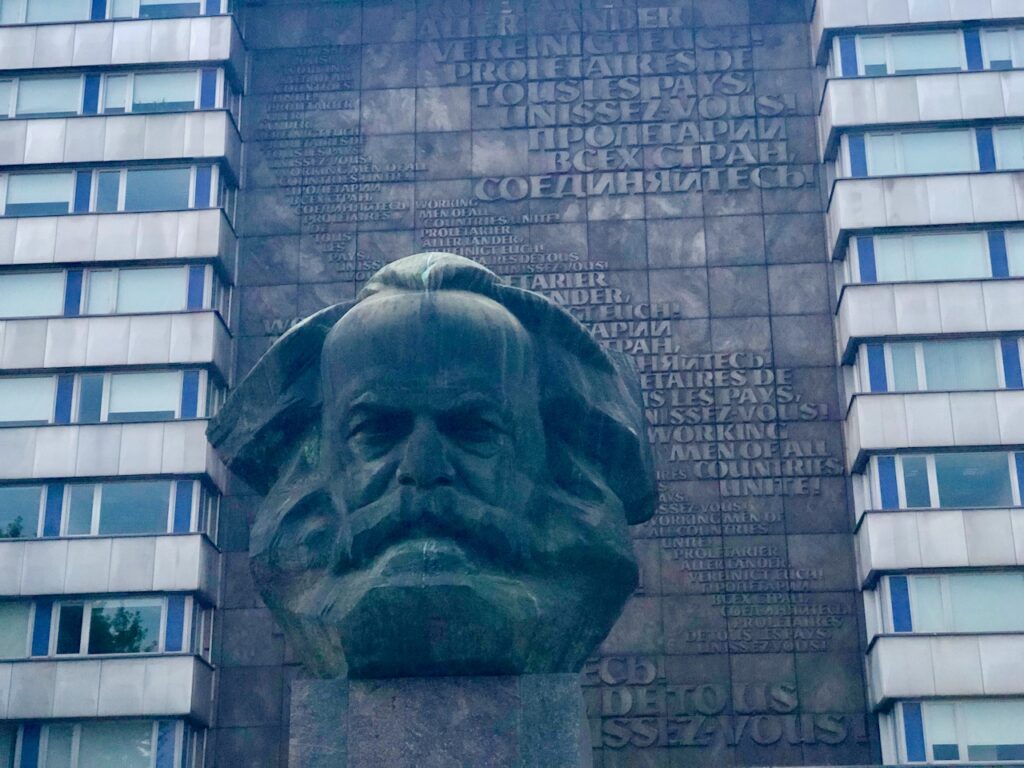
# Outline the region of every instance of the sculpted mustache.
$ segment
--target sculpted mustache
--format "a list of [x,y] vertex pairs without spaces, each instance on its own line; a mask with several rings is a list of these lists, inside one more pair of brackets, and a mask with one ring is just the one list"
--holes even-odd
[[482,502],[451,487],[442,487],[425,491],[404,486],[390,491],[378,499],[349,513],[351,541],[339,541],[336,548],[335,569],[341,571],[363,566],[393,545],[418,538],[440,538],[452,540],[482,564],[515,563],[520,561],[528,530],[523,521],[512,520],[502,509]]

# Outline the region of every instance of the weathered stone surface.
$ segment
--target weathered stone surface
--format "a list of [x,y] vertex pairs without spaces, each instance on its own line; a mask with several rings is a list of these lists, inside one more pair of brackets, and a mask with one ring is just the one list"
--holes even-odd
[[589,768],[593,762],[578,679],[574,674],[478,677],[396,678],[385,680],[296,680],[292,686],[290,763],[303,768],[447,768],[458,766],[477,768]]
[[420,254],[396,262],[377,273],[353,303],[332,306],[302,323],[279,340],[234,392],[209,429],[212,441],[232,469],[263,495],[250,540],[253,571],[263,597],[308,667],[320,676],[381,677],[428,675],[576,672],[612,626],[638,579],[627,526],[648,520],[657,495],[636,376],[625,357],[601,348],[573,317],[545,297],[506,285],[484,267],[450,254]]

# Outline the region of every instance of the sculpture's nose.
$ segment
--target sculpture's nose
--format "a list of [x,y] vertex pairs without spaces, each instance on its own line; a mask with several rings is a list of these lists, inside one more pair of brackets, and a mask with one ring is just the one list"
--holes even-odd
[[397,478],[400,485],[412,486],[424,490],[453,484],[454,471],[448,459],[444,444],[434,422],[427,418],[420,418],[416,423],[408,438],[402,458],[398,468]]

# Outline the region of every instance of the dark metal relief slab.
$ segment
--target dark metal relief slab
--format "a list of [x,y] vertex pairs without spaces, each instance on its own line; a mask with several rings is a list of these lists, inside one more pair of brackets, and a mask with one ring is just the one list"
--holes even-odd
[[[251,58],[242,125],[246,154],[239,226],[241,249],[237,380],[299,317],[348,299],[384,264],[419,251],[448,251],[477,260],[518,286],[542,293],[569,310],[606,346],[629,354],[639,368],[662,502],[652,521],[633,529],[641,583],[611,634],[582,672],[598,767],[865,764],[877,759],[876,727],[866,713],[862,631],[843,458],[814,113],[816,100],[806,4],[801,0],[414,0],[304,3],[266,1],[245,6],[240,17]],[[244,499],[235,499],[226,512],[227,574],[218,765],[283,765],[288,682],[295,668],[247,576]]]

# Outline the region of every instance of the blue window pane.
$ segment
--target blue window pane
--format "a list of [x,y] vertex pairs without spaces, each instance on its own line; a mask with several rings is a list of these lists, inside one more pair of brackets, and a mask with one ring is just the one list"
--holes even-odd
[[221,13],[221,0],[207,0],[206,11],[206,15],[217,15]]
[[92,0],[90,19],[93,20],[103,20],[106,16],[106,0]]
[[1001,339],[1001,346],[1006,387],[1010,389],[1020,389],[1024,388],[1024,377],[1022,377],[1022,372],[1018,341],[1015,337],[1008,339]]
[[939,506],[945,508],[996,507],[1010,506],[1013,502],[1007,454],[996,452],[967,453],[944,453],[935,455],[935,465],[939,496]]
[[988,241],[992,272],[993,277],[1009,277],[1008,259],[1005,232],[1001,230],[988,232]]
[[43,537],[56,537],[60,535],[61,519],[64,489],[63,485],[57,484],[49,484],[46,490],[46,497],[44,513],[44,518]]
[[883,344],[869,344],[867,347],[870,387],[870,392],[888,392],[888,386],[885,365],[885,357]]
[[903,458],[902,465],[902,471],[904,479],[906,506],[910,508],[926,508],[931,506],[931,501],[926,458],[908,456]]
[[190,179],[191,173],[190,168],[161,168],[157,169],[130,169],[127,173],[124,211],[145,211],[180,210],[188,209]]
[[212,167],[208,166],[201,166],[196,169],[195,208],[208,208],[210,205],[210,192],[212,180]]
[[[1018,486],[1020,489],[1024,489],[1024,453],[1017,453],[1015,456],[1015,464],[1018,481]],[[1024,494],[1023,490],[1021,494]]]
[[868,173],[865,139],[863,135],[851,135],[848,140],[849,142],[850,164],[852,177],[857,178],[867,177]]
[[895,457],[889,456],[879,456],[877,460],[882,505],[882,509],[899,509],[899,498],[895,465]]
[[168,598],[167,616],[165,640],[165,651],[170,652],[180,652],[183,648],[183,641],[185,606],[185,598],[181,595],[173,595]]
[[920,703],[903,703],[902,708],[907,757],[909,762],[924,762],[926,758],[922,716]]
[[992,132],[991,128],[976,128],[976,139],[979,156],[979,167],[981,171],[992,171],[996,170],[996,161],[994,144]]
[[968,29],[963,32],[967,60],[968,70],[973,71],[979,71],[984,69],[980,34],[977,29]]
[[214,69],[203,69],[201,76],[200,99],[200,109],[210,109],[216,107],[217,87],[217,78],[218,72]]
[[92,114],[97,114],[99,110],[99,101],[101,78],[100,74],[88,74],[85,78],[85,82],[82,113],[87,115]]
[[908,581],[906,577],[898,577],[891,577],[889,581],[892,610],[893,627],[895,632],[913,632],[909,598]]
[[842,75],[845,77],[856,77],[858,74],[858,64],[856,44],[856,39],[853,37],[845,36],[839,38],[840,52]]
[[183,377],[181,408],[181,419],[194,418],[197,416],[199,379],[199,371],[185,371]]
[[201,7],[201,2],[172,2],[165,0],[142,0],[139,12],[139,18],[170,18],[200,15]]
[[66,277],[63,313],[65,317],[75,317],[80,314],[83,279],[83,270],[68,270]]
[[30,723],[25,725],[22,730],[21,753],[21,761],[20,768],[37,768],[39,758],[41,726],[37,724]]
[[175,747],[175,739],[176,723],[168,721],[160,721],[158,727],[158,732],[156,754],[156,768],[173,768],[173,763]]
[[173,529],[174,533],[184,533],[189,532],[191,523],[193,490],[193,481],[179,481],[176,485],[175,507]]
[[76,174],[74,200],[74,212],[79,213],[85,213],[89,211],[90,198],[91,194],[92,175],[92,171],[81,171]]
[[35,604],[35,617],[32,636],[31,656],[46,656],[49,652],[49,645],[52,607],[52,601],[44,600],[37,600]]
[[874,241],[873,237],[857,237],[858,262],[860,273],[860,279],[862,283],[877,283],[877,276]]
[[71,424],[73,390],[74,384],[74,375],[70,374],[66,374],[58,376],[54,421],[55,424]]
[[78,423],[99,423],[101,415],[104,376],[100,374],[89,374],[80,376],[79,385],[79,394]]
[[96,212],[113,212],[118,210],[118,205],[121,171],[105,171],[98,173],[97,187]]
[[189,268],[188,277],[187,302],[187,309],[193,310],[202,309],[204,304],[204,299],[205,277],[206,268],[202,266],[193,266]]

